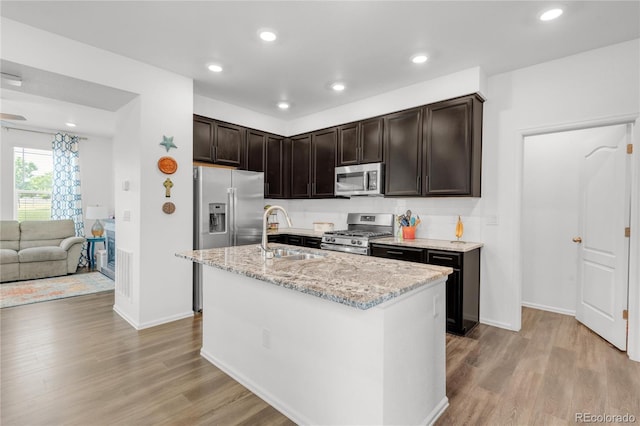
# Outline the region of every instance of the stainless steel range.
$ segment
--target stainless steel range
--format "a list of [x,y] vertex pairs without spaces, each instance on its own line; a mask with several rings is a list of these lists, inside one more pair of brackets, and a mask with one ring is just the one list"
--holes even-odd
[[393,232],[394,214],[370,213],[349,213],[347,219],[347,230],[330,231],[323,234],[321,248],[324,249],[366,255],[370,255],[369,242],[377,238],[392,236]]

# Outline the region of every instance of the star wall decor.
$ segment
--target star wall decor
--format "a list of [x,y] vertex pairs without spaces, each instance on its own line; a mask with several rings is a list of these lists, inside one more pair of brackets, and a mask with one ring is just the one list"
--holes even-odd
[[176,148],[177,150],[177,146],[173,143],[173,136],[169,137],[167,137],[163,135],[163,141],[159,144],[165,147],[167,152],[172,148]]

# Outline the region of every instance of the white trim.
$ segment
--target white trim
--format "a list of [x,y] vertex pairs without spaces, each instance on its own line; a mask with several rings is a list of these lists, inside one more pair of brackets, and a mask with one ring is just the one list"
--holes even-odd
[[187,312],[173,315],[155,320],[142,323],[138,323],[131,318],[116,306],[114,304],[113,310],[133,327],[137,330],[141,330],[153,327],[167,323],[187,318],[195,316],[193,311]]
[[139,330],[139,328],[136,321],[135,321],[124,312],[115,305],[114,304],[113,309],[117,314],[131,325],[134,329]]
[[445,396],[441,401],[432,411],[420,424],[426,424],[430,426],[434,424],[445,411],[449,406],[449,402],[448,397]]
[[566,131],[581,130],[592,128],[611,126],[621,124],[633,124],[638,119],[639,115],[637,114],[625,114],[627,115],[614,116],[598,118],[590,120],[562,123],[548,126],[525,129],[521,129],[520,132],[523,137],[562,132]]
[[519,327],[517,328],[512,324],[504,322],[496,321],[489,319],[483,318],[481,315],[480,319],[480,323],[483,324],[491,326],[505,329],[518,332],[520,329]]
[[556,313],[570,316],[575,317],[575,310],[571,310],[560,308],[550,306],[541,304],[527,302],[523,301],[521,306],[526,307]]
[[[628,305],[628,331],[627,354],[631,360],[640,362],[640,245],[640,197],[632,197],[631,201],[630,218],[631,236],[629,244],[629,282]],[[640,133],[636,130],[640,123],[640,119],[638,119],[635,126],[631,126],[631,135],[628,141],[633,144],[634,150],[631,160],[631,194],[638,194],[640,191]]]

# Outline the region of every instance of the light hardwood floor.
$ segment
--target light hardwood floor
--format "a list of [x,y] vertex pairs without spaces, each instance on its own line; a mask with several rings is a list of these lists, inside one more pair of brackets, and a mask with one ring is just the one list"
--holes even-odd
[[[292,422],[199,356],[201,333],[200,317],[182,320],[138,332],[112,311],[113,292],[1,309],[1,409],[0,422],[3,426],[48,425],[284,425]],[[438,421],[439,425],[552,424],[573,423],[576,411],[594,414],[633,414],[640,423],[640,363],[635,363],[570,317],[524,308],[522,332],[518,333],[481,325],[466,338],[447,335],[447,392],[451,405]]]

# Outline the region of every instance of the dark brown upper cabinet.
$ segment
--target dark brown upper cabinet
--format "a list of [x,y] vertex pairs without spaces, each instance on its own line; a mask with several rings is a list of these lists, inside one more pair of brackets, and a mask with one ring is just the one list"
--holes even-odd
[[196,161],[212,162],[212,144],[213,124],[212,120],[198,117],[199,116],[194,116],[193,127],[193,160]]
[[289,164],[286,146],[287,142],[284,138],[270,135],[266,137],[265,162],[265,197],[270,198],[284,198],[288,196],[287,189],[286,178],[289,168]]
[[334,197],[335,174],[336,154],[336,139],[337,137],[336,128],[320,131],[312,134],[312,158],[311,162],[312,166],[311,197],[316,198],[321,198]]
[[291,198],[309,198],[311,194],[311,134],[306,134],[291,138],[291,154],[290,171],[291,175],[290,194]]
[[291,198],[323,198],[334,197],[334,187],[336,152],[336,140],[337,136],[336,127],[325,130],[297,136],[291,138],[291,164],[290,169],[291,177],[290,194]]
[[358,164],[383,162],[383,117],[378,117],[337,127],[337,166],[344,166]]
[[385,169],[385,195],[392,196],[421,196],[421,184],[420,179],[422,168],[422,108],[416,108],[384,116],[384,147]]
[[245,149],[245,128],[235,125],[214,120],[204,117],[198,116],[194,116],[194,145],[193,160],[243,168],[245,165],[244,161]]
[[477,94],[463,97],[427,105],[424,109],[425,118],[424,123],[424,166],[423,170],[424,180],[422,193],[426,196],[462,196],[481,197],[481,157],[482,121],[483,101]]
[[246,151],[247,155],[246,162],[246,169],[250,171],[263,172],[265,171],[265,155],[267,134],[263,132],[248,129],[246,139]]
[[251,129],[247,129],[246,148],[247,153],[246,160],[247,170],[264,173],[264,180],[265,186],[264,195],[268,198],[286,198],[286,189],[284,176],[288,169],[287,160],[284,147],[284,138],[279,136]]

